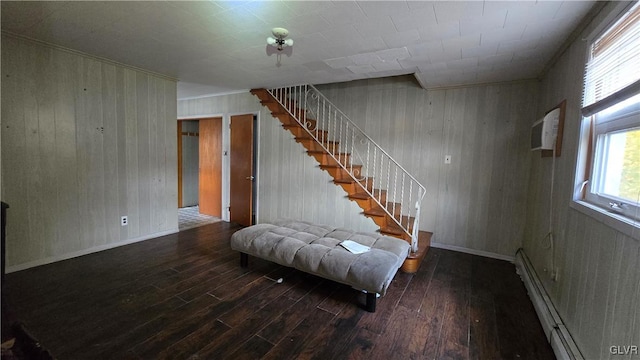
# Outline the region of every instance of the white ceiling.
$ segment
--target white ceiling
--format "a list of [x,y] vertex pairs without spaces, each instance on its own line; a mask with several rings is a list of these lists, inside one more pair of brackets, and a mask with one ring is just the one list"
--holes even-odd
[[[27,2],[0,1],[2,30],[70,48],[179,79],[179,98],[232,92],[254,88],[307,83],[319,84],[413,73],[424,88],[535,78],[593,5],[594,1],[293,1],[270,1],[115,1]],[[294,42],[291,55],[281,55],[281,65],[277,66],[276,55],[267,55],[266,38],[274,27],[287,27]]]

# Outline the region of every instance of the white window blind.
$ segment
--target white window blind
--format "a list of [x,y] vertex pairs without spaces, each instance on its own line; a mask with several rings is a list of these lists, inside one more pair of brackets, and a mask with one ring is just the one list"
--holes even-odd
[[585,82],[582,111],[584,116],[589,116],[625,99],[640,93],[640,3],[636,3],[629,12],[592,43],[590,50],[590,57],[586,66],[585,77]]

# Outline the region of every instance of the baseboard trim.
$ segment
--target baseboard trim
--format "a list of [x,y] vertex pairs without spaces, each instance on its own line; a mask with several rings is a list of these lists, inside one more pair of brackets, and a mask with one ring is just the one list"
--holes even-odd
[[456,246],[452,245],[437,243],[432,242],[431,247],[449,250],[461,252],[470,254],[475,255],[507,261],[513,263],[515,259],[513,256],[509,256],[485,251]]
[[180,230],[177,227],[169,230],[122,241],[114,243],[107,244],[86,249],[70,253],[60,255],[37,260],[13,266],[7,267],[6,273],[10,273],[28,269],[34,267],[40,266],[81,256],[106,250],[138,242],[176,233]]
[[516,254],[515,261],[516,269],[522,280],[523,281],[546,336],[552,348],[557,359],[562,360],[585,360],[563,322],[534,269],[523,249],[519,249]]

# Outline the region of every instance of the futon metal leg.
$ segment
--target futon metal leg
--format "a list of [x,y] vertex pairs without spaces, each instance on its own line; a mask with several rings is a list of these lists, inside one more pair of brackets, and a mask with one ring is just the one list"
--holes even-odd
[[240,264],[242,268],[246,268],[248,265],[248,255],[245,253],[240,253]]
[[370,292],[366,294],[366,310],[369,312],[375,312],[376,308],[376,302],[377,294],[375,293],[370,293]]

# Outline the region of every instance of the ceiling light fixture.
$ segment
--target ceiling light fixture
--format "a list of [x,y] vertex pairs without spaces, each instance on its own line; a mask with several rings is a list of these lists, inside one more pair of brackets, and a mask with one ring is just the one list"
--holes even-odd
[[272,33],[274,37],[267,37],[267,44],[276,47],[280,51],[282,51],[284,47],[291,46],[294,44],[292,39],[285,39],[289,33],[287,29],[277,27],[272,29]]

